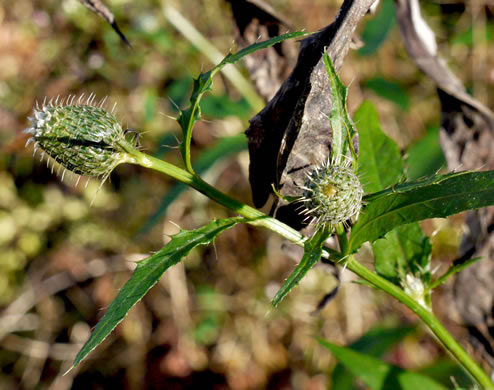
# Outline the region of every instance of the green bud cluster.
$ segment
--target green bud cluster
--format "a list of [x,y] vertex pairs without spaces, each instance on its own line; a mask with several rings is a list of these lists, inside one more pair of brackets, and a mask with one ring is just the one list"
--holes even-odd
[[327,225],[335,225],[339,223],[346,223],[349,219],[357,218],[361,208],[362,203],[363,189],[359,179],[354,172],[350,164],[345,160],[344,164],[337,161],[329,162],[311,172],[307,177],[303,187],[304,192],[302,200],[304,208],[303,214],[307,215],[316,226]]
[[104,100],[97,105],[93,105],[94,95],[90,95],[86,101],[82,103],[82,96],[74,103],[74,96],[58,104],[58,99],[54,102],[45,103],[40,107],[36,106],[33,111],[33,116],[29,118],[31,125],[25,132],[31,135],[26,145],[34,142],[35,152],[39,148],[43,150],[42,159],[45,153],[68,170],[80,175],[102,177],[104,181],[117,165],[130,160],[125,148],[133,147],[125,138],[125,133],[113,113],[108,112],[102,108]]

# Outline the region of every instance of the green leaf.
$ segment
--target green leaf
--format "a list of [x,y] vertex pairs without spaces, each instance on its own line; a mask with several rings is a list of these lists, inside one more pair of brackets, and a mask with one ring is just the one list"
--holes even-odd
[[430,272],[429,272],[432,247],[429,239],[423,232],[417,222],[400,226],[391,232],[387,233],[385,237],[374,242],[372,246],[375,257],[375,261],[374,266],[377,273],[382,276],[400,286],[400,281],[404,281],[407,273],[410,273],[416,276],[420,276],[420,279],[426,282],[430,281]]
[[356,132],[352,122],[348,115],[346,104],[348,90],[345,85],[341,82],[337,73],[327,52],[325,51],[323,56],[323,60],[327,71],[331,86],[332,96],[332,105],[331,109],[330,120],[332,131],[332,139],[331,156],[333,160],[346,155],[349,147],[356,167],[356,157],[352,142]]
[[358,130],[359,138],[359,160],[358,175],[361,179],[366,193],[377,192],[399,181],[403,174],[404,165],[398,145],[389,137],[383,132],[380,126],[377,112],[373,104],[365,100],[353,116]]
[[388,327],[377,327],[372,329],[351,344],[350,348],[356,351],[361,352],[376,357],[381,357],[393,346],[399,342],[405,337],[412,333],[416,328],[412,326],[401,326],[396,328]]
[[[359,159],[359,177],[363,178],[365,192],[374,192],[379,191],[399,181],[403,174],[404,164],[398,145],[382,131],[376,109],[371,102],[365,101],[359,108],[353,118],[358,127],[360,148]],[[379,240],[372,244],[375,257],[374,267],[377,273],[399,285],[400,280],[404,280],[406,273],[411,272],[416,276],[423,275],[425,280],[429,279],[429,266],[431,250],[431,246],[429,241],[418,224],[414,223],[399,227],[395,230],[388,233],[384,239]]]
[[309,270],[318,262],[321,257],[323,244],[331,234],[331,229],[326,226],[316,231],[314,235],[305,241],[304,246],[304,254],[302,259],[295,269],[290,275],[273,299],[272,304],[274,307],[278,305],[289,292],[292,288],[296,286]]
[[205,73],[201,73],[193,83],[193,89],[190,100],[190,106],[185,110],[179,112],[178,122],[182,128],[183,140],[180,147],[186,168],[189,172],[194,172],[192,166],[190,158],[190,147],[192,136],[193,125],[201,118],[200,100],[204,94],[212,89],[213,82],[213,78],[222,68],[228,64],[233,64],[245,56],[258,50],[270,47],[285,40],[308,35],[306,32],[294,32],[281,35],[265,41],[256,43],[245,48],[236,53],[229,53],[216,67]]
[[349,348],[338,346],[321,339],[318,341],[333,353],[338,360],[351,372],[358,377],[372,390],[415,390],[419,389],[436,390],[447,390],[442,385],[423,375],[405,370],[399,367],[385,363],[374,357],[361,353],[355,351]]
[[482,257],[477,257],[475,258],[471,258],[459,264],[453,264],[442,276],[437,279],[433,281],[429,288],[431,290],[443,284],[450,277],[466,268],[472,264],[482,259]]
[[238,61],[242,58],[249,54],[253,53],[261,49],[265,49],[282,42],[286,40],[305,36],[310,35],[310,33],[304,32],[291,32],[293,33],[288,33],[275,37],[265,41],[255,43],[247,47],[242,49],[236,53],[229,53],[214,69],[215,72],[219,71],[223,67],[228,64],[233,64]]
[[385,0],[381,2],[380,9],[374,18],[369,21],[365,26],[362,35],[362,39],[365,45],[361,49],[357,50],[359,54],[365,56],[374,54],[381,45],[387,38],[394,26],[396,20],[393,2],[392,0]]
[[171,241],[158,252],[146,259],[139,262],[132,276],[122,288],[116,298],[109,307],[104,317],[100,320],[91,336],[78,353],[74,361],[72,368],[76,366],[111,333],[116,326],[122,321],[129,311],[158,281],[166,270],[179,262],[194,248],[199,245],[209,244],[223,231],[246,220],[242,218],[231,218],[220,220],[215,220],[200,228],[192,231],[183,230],[173,236]]
[[[401,327],[397,328],[377,327],[369,331],[356,341],[349,345],[352,350],[366,354],[380,359],[389,349],[399,342],[416,329],[413,327]],[[331,390],[355,390],[354,377],[340,362],[332,372],[331,382],[332,382]]]
[[[234,136],[221,138],[216,144],[203,152],[201,154],[197,159],[194,164],[195,171],[200,174],[206,171],[210,168],[217,162],[239,152],[247,149],[247,139],[244,133]],[[161,219],[165,215],[168,208],[180,195],[190,187],[182,183],[177,183],[166,193],[157,209],[151,216],[144,226],[140,229],[139,234],[145,233],[151,230]]]
[[409,148],[407,153],[408,157],[407,160],[408,170],[407,175],[410,180],[415,180],[421,177],[435,174],[440,169],[446,166],[445,158],[439,142],[439,127],[428,129],[428,130],[424,137]]
[[357,251],[363,243],[368,241],[372,242],[398,226],[430,218],[442,218],[468,210],[494,205],[494,171],[476,172],[467,171],[434,176],[418,181],[395,185],[386,190],[365,196],[363,201],[369,203],[363,209],[357,224],[353,226],[349,240],[350,251]]
[[407,92],[400,84],[394,81],[387,80],[380,76],[370,79],[364,83],[366,87],[373,90],[376,94],[398,105],[403,111],[408,111],[410,106],[409,99]]

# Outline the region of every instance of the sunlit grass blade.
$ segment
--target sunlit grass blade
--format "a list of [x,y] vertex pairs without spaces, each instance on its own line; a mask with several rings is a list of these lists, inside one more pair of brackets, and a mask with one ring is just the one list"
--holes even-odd
[[318,262],[321,257],[323,244],[331,234],[331,228],[326,226],[320,229],[304,243],[304,254],[302,259],[295,269],[290,275],[273,299],[272,303],[273,307],[278,305],[290,291],[290,290],[296,286],[309,270]]
[[239,223],[247,221],[243,218],[230,218],[221,220],[215,220],[204,226],[192,231],[183,230],[173,236],[171,241],[158,252],[146,259],[139,262],[132,276],[122,288],[116,298],[109,307],[104,317],[100,320],[91,336],[78,353],[72,367],[76,366],[87,357],[89,353],[102,343],[118,324],[122,321],[129,311],[158,281],[166,270],[179,262],[195,247],[211,243],[221,232]]
[[398,226],[430,218],[442,218],[468,210],[494,205],[494,171],[474,172],[463,172],[432,176],[421,181],[399,184],[377,193],[363,197],[369,203],[363,209],[357,224],[353,226],[349,240],[349,248],[352,252],[358,250],[363,243],[368,241],[372,242]]
[[[201,33],[179,10],[172,6],[170,1],[162,0],[162,6],[163,12],[166,18],[189,42],[215,65],[221,62],[225,56],[214,44],[211,39]],[[261,110],[264,104],[264,102],[257,92],[254,86],[241,71],[234,67],[223,68],[222,72],[225,77],[239,93],[246,99],[253,110]]]

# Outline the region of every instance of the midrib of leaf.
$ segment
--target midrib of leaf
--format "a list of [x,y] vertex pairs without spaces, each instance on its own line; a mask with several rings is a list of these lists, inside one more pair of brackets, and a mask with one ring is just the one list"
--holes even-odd
[[[373,218],[360,225],[355,225],[358,229],[356,234],[350,236],[349,243],[349,247],[351,251],[358,249],[353,247],[353,242],[358,241],[354,238],[359,237],[360,232],[364,231],[367,226],[380,220],[394,213],[399,213],[400,210],[405,210],[422,205],[431,208],[426,204],[439,200],[447,200],[453,198],[462,198],[471,194],[479,196],[485,193],[490,193],[494,191],[491,189],[482,189],[484,190],[468,191],[458,193],[441,195],[405,205],[399,208],[392,208]],[[411,191],[396,192],[393,198],[391,202],[396,202],[401,195],[406,195],[410,194],[414,191],[418,191],[422,189],[427,189],[427,187],[412,187]],[[427,218],[447,216],[452,214],[444,214],[440,212],[441,210],[432,208],[433,211],[437,211],[437,213]],[[442,178],[436,183],[429,183],[428,186],[437,185],[446,178]],[[412,219],[402,224],[414,222],[421,219]],[[375,201],[381,201],[382,197],[381,197]],[[393,196],[391,192],[388,196]],[[393,227],[401,225],[399,224]],[[461,210],[457,212],[464,211]],[[454,178],[455,176],[450,177]],[[352,230],[352,232],[356,230]]]
[[91,336],[78,353],[74,361],[72,368],[79,364],[93,350],[104,341],[111,332],[124,318],[131,309],[158,281],[166,270],[177,263],[193,249],[198,245],[211,243],[218,234],[238,223],[248,221],[244,218],[239,217],[220,220],[213,220],[208,224],[194,231],[181,231],[172,237],[171,241],[160,250],[148,258],[139,262],[133,274],[110,305],[107,311],[96,327]]
[[[422,178],[418,180],[410,182],[400,183],[391,186],[384,190],[369,194],[364,195],[363,200],[369,202],[376,201],[382,198],[390,195],[405,194],[417,189],[422,189],[429,185],[437,185],[447,180],[450,180],[462,176],[481,172],[469,171],[462,171],[460,172],[456,172],[443,175],[439,175]],[[490,170],[485,172],[491,172]]]
[[[393,211],[405,209],[423,204],[429,203],[438,200],[442,200],[442,199],[446,200],[450,198],[456,198],[461,197],[465,195],[472,194],[480,195],[485,192],[492,192],[494,189],[487,190],[482,190],[469,192],[459,193],[461,194],[447,195],[441,196],[433,198],[429,198],[420,202],[412,203],[398,209],[392,209],[381,215],[372,220],[373,221],[392,213]],[[405,193],[401,193],[395,196],[393,201],[396,201],[401,194],[407,194]]]

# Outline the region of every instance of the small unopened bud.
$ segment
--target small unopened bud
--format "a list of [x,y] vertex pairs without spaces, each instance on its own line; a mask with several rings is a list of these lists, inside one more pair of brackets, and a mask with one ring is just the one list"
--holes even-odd
[[34,142],[35,149],[40,148],[48,155],[68,170],[80,175],[102,177],[104,181],[118,164],[132,160],[125,150],[134,147],[125,139],[125,133],[114,115],[102,108],[104,101],[97,105],[93,105],[94,95],[90,96],[84,103],[80,97],[74,105],[74,97],[58,104],[58,100],[33,109],[33,117],[29,117],[32,126],[24,131],[32,135],[27,144]]
[[422,306],[429,309],[425,301],[426,290],[423,282],[421,279],[411,274],[407,274],[404,283],[402,281],[403,287],[405,292],[415,300]]
[[344,223],[351,219],[356,219],[360,211],[362,203],[363,189],[359,180],[352,168],[350,163],[345,159],[342,163],[337,159],[334,161],[330,161],[308,174],[303,187],[304,191],[302,200],[304,208],[303,212],[316,226],[325,225],[335,225],[339,223]]

